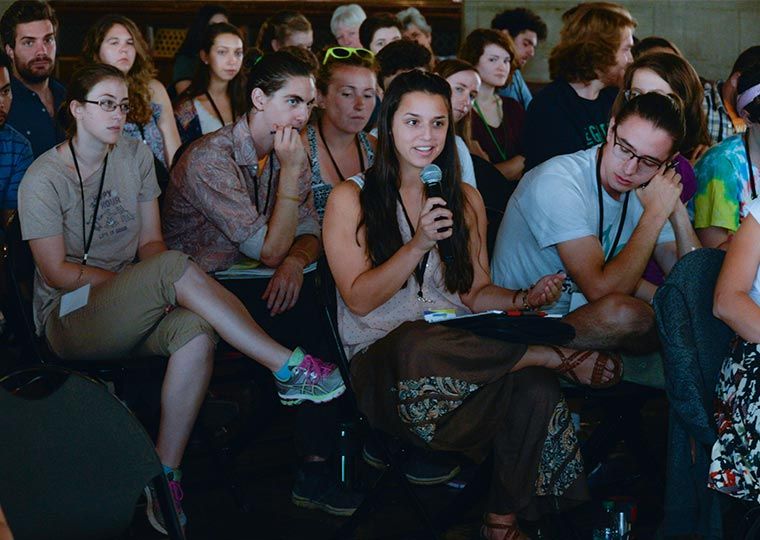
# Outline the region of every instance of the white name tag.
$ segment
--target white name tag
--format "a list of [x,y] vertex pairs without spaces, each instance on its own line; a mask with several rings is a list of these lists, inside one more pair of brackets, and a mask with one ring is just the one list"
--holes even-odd
[[589,302],[586,298],[581,292],[575,292],[571,294],[569,311],[571,312],[587,304]]
[[88,283],[81,287],[65,294],[61,298],[59,313],[60,318],[87,305],[88,302],[91,285]]

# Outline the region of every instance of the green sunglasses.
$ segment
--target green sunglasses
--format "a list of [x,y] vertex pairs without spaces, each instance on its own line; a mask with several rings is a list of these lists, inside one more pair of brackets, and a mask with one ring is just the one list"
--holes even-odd
[[367,60],[373,60],[375,56],[374,53],[367,49],[363,48],[358,48],[337,46],[328,49],[326,52],[322,62],[323,65],[327,63],[330,58],[341,59],[345,59],[355,55],[360,58]]

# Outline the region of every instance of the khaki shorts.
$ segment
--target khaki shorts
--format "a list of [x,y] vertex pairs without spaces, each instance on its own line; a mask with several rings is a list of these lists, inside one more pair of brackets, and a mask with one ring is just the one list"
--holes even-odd
[[[129,355],[147,356],[152,355],[169,356],[198,335],[206,335],[215,342],[219,339],[214,330],[207,321],[189,310],[176,306],[176,295],[174,285],[183,275],[189,262],[189,256],[177,251],[167,251],[155,255],[128,268],[111,279],[92,288],[87,305],[59,319],[57,304],[45,323],[45,335],[52,351],[61,358],[85,360],[117,360]],[[175,308],[167,313],[169,307]]]

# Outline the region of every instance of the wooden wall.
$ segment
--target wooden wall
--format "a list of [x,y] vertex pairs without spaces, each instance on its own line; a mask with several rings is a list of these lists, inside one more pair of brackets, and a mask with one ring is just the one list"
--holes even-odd
[[[189,25],[198,7],[203,4],[213,2],[164,0],[106,1],[79,1],[57,0],[51,2],[55,9],[61,22],[58,41],[59,79],[66,81],[79,56],[82,40],[90,25],[103,15],[111,13],[120,13],[133,19],[147,36],[155,36],[160,28],[184,29]],[[232,23],[246,30],[249,45],[253,45],[262,22],[277,11],[286,9],[301,11],[311,22],[315,33],[314,51],[334,42],[329,26],[330,18],[336,6],[349,2],[342,0],[317,1],[309,0],[298,2],[287,0],[250,1],[246,0],[229,0],[218,2],[229,10]],[[408,6],[414,5],[425,15],[434,32],[434,47],[438,55],[453,55],[460,40],[461,16],[461,4],[450,0],[418,0],[403,4],[391,1],[374,0],[359,2],[368,14],[390,11],[394,13]],[[166,83],[171,78],[172,58],[156,56],[155,60],[160,80]]]

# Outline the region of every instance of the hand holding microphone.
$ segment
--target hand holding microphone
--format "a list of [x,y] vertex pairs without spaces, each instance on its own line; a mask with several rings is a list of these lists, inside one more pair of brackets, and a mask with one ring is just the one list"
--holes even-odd
[[[426,187],[426,192],[428,199],[439,198],[444,200],[441,183],[442,179],[442,172],[439,166],[434,164],[429,164],[424,167],[420,173],[420,179]],[[445,238],[439,239],[437,243],[441,260],[447,263],[453,261],[453,254],[449,235]],[[433,221],[436,222],[443,220],[447,222],[445,227],[440,227],[436,229],[436,233],[444,233],[451,230],[451,218],[441,215],[435,217]],[[442,205],[434,205],[431,209],[444,208]]]

